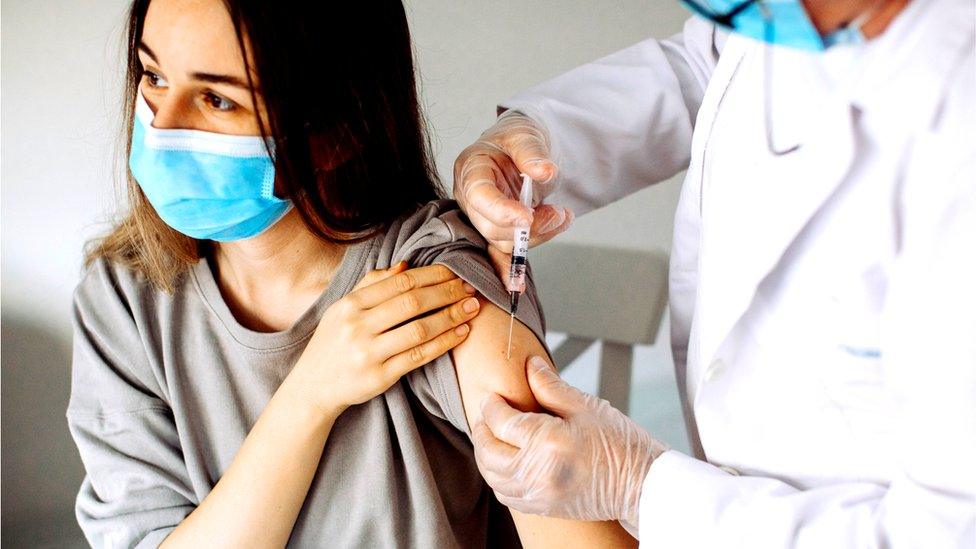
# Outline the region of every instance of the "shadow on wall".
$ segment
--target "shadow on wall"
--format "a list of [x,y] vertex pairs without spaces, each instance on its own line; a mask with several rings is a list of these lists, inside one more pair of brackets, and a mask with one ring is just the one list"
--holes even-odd
[[53,331],[5,310],[2,316],[2,420],[2,545],[6,548],[29,547],[87,547],[73,514],[74,499],[84,474],[83,467],[68,430],[65,414],[70,388],[71,342]]

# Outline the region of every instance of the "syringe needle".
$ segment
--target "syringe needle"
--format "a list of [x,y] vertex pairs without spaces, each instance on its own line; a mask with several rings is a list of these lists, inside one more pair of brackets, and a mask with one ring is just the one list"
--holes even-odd
[[[512,335],[515,315],[517,311],[520,296],[526,285],[527,255],[530,238],[530,225],[519,223],[514,226],[513,239],[513,247],[510,260],[508,281],[506,285],[510,294],[510,311],[511,315],[507,353],[507,358],[511,359]],[[527,209],[532,210],[532,201],[533,183],[531,178],[525,174],[520,174],[522,178],[522,183],[519,195],[519,202]]]
[[511,358],[512,333],[514,321],[514,312],[510,318],[510,326],[508,340],[507,355],[507,359]]

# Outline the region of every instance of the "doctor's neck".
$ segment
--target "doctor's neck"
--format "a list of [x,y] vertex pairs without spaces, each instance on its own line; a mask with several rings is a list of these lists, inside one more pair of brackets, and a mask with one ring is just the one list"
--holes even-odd
[[804,0],[804,5],[814,25],[822,35],[838,29],[848,24],[857,18],[867,13],[867,18],[860,27],[865,39],[871,39],[881,34],[907,5],[910,0]]

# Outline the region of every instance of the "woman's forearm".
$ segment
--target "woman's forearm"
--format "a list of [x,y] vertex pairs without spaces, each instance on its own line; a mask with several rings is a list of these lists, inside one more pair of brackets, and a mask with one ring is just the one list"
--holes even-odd
[[285,547],[320,461],[323,449],[332,427],[342,408],[324,411],[318,406],[310,404],[301,382],[290,375],[280,386],[250,432],[230,466],[207,497],[165,540],[161,547]]

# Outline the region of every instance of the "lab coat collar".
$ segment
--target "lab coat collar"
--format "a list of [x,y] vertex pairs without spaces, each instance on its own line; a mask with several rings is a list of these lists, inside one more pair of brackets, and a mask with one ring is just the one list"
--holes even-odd
[[[960,56],[973,48],[973,34],[975,13],[973,0],[912,0],[882,34],[862,45],[863,51],[857,66],[858,76],[853,82],[850,91],[850,103],[863,112],[887,117],[886,124],[918,129],[929,121],[939,104],[952,71],[959,66]],[[828,58],[834,55],[845,55],[847,47],[840,47],[823,53]]]

